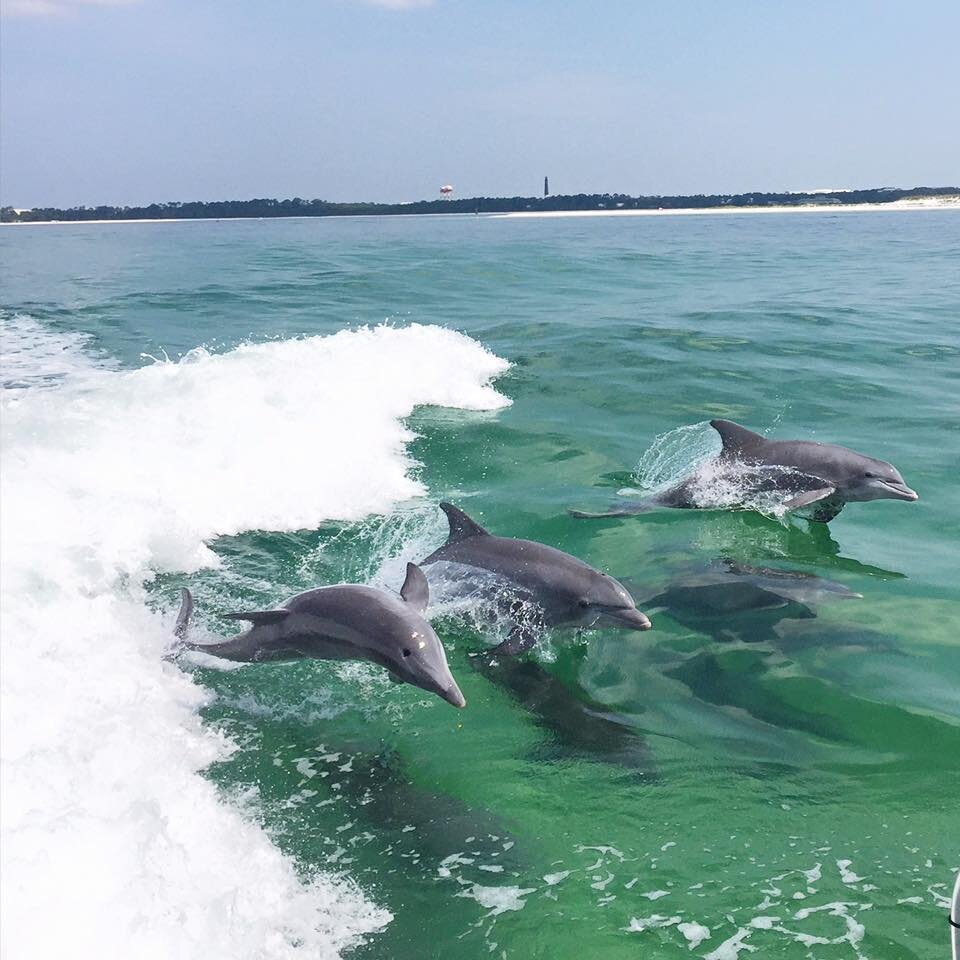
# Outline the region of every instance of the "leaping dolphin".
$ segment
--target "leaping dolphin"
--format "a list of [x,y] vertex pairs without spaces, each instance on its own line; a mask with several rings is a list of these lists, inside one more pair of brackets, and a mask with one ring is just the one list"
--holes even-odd
[[494,536],[453,505],[441,502],[440,507],[448,518],[450,529],[447,542],[421,562],[424,567],[445,561],[475,571],[485,571],[507,584],[518,598],[531,600],[537,611],[536,622],[517,625],[505,641],[495,648],[496,652],[507,654],[519,653],[531,647],[537,639],[537,628],[573,624],[591,626],[601,623],[636,630],[648,630],[651,626],[649,619],[637,609],[633,598],[619,582],[568,554],[538,542]]
[[[732,478],[746,499],[760,493],[782,494],[785,498],[782,505],[787,511],[813,507],[811,519],[825,523],[835,518],[847,502],[889,499],[916,501],[919,495],[906,485],[900,473],[892,464],[834,444],[801,440],[770,440],[732,421],[716,419],[709,422],[721,437],[722,451],[712,464],[717,470],[717,478]],[[620,504],[605,513],[591,514],[572,510],[573,515],[582,518],[616,517],[645,512],[653,507],[696,508],[706,506],[699,495],[703,482],[698,471],[672,488],[636,503]]]
[[244,633],[218,644],[196,644],[185,641],[194,599],[186,588],[174,631],[182,649],[195,650],[231,661],[252,662],[283,661],[308,658],[336,660],[367,660],[385,667],[394,681],[407,683],[436,694],[455,707],[464,708],[466,701],[449,670],[443,645],[423,615],[429,599],[429,585],[420,567],[409,563],[399,598],[366,585],[346,584],[318,588],[299,594],[277,609],[225,614],[227,619],[247,621],[253,625]]

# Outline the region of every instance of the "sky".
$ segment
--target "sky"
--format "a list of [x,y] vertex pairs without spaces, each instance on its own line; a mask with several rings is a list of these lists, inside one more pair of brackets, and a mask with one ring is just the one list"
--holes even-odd
[[658,0],[99,0],[0,0],[0,204],[20,207],[286,197],[397,202],[435,197],[446,182],[462,197],[538,195],[548,174],[552,193],[681,194],[960,184],[960,4],[955,0]]

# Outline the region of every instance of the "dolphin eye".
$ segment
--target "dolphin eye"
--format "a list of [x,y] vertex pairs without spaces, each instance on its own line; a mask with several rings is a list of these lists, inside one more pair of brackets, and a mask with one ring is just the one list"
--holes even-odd
[[872,479],[879,477],[876,473],[869,471],[865,471],[863,475],[865,478]]
[[578,600],[578,605],[582,608],[586,609],[590,606],[590,602],[585,599]]
[[402,651],[402,656],[406,658],[410,656],[412,651],[408,648],[403,648]]

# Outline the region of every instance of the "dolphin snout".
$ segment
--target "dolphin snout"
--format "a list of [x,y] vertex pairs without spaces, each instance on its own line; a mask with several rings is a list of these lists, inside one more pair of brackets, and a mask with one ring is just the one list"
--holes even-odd
[[443,690],[439,691],[439,695],[446,701],[456,708],[464,708],[466,705],[466,699],[455,682]]
[[653,628],[650,620],[645,614],[638,610],[633,608],[621,609],[623,610],[608,611],[608,616],[617,622],[617,624],[634,630],[643,631]]
[[903,483],[890,483],[886,485],[890,493],[892,498],[899,499],[910,502],[917,501],[919,497],[918,493]]

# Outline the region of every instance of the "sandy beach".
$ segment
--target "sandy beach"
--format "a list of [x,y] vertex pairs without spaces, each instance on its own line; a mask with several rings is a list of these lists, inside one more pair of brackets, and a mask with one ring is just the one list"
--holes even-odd
[[771,206],[728,206],[695,208],[639,209],[604,208],[592,210],[558,211],[526,211],[497,214],[492,216],[515,218],[591,217],[614,216],[665,216],[759,214],[806,213],[846,213],[891,211],[960,209],[960,196],[900,200],[887,203],[783,205]]

